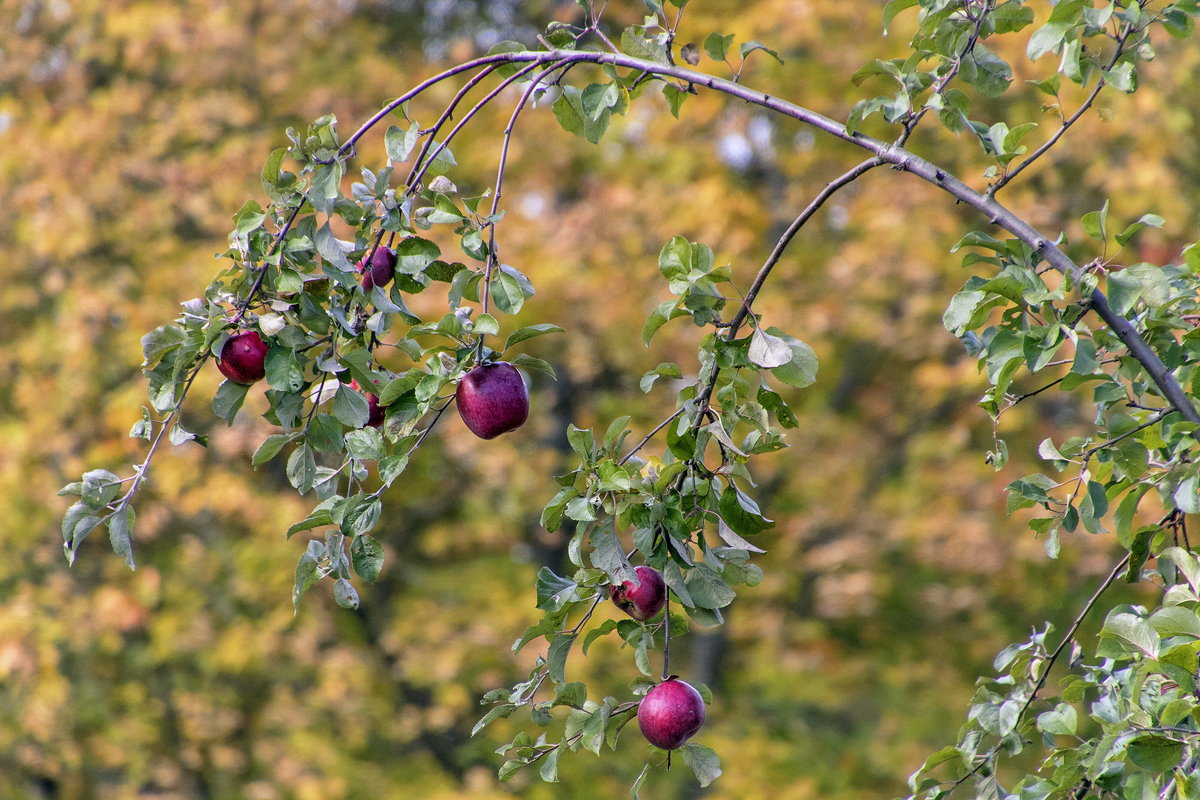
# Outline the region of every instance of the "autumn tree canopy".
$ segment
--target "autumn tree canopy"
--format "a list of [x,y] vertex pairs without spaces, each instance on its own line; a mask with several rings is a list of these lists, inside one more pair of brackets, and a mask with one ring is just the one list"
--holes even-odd
[[[27,3],[11,11],[15,60],[0,62],[10,100],[0,100],[13,275],[5,294],[13,457],[0,465],[10,514],[35,531],[61,528],[70,572],[40,535],[16,538],[0,625],[0,668],[14,687],[2,724],[11,790],[48,796],[364,796],[401,785],[450,796],[553,793],[531,781],[570,781],[573,797],[705,784],[730,797],[762,793],[1073,796],[1193,794],[1198,568],[1186,528],[1200,506],[1196,465],[1197,271],[1193,143],[1194,3],[888,3],[884,37],[863,36],[863,8],[676,1],[592,6],[458,3],[452,13],[380,3],[295,9],[107,3],[91,9]],[[643,696],[672,673],[697,686],[710,713],[672,763],[623,727],[645,710]],[[476,418],[463,379],[499,361],[523,369],[530,386],[528,423]],[[637,620],[608,602],[640,564],[655,568],[669,590],[665,610]],[[73,502],[58,526],[44,500],[65,479]],[[105,532],[120,560],[94,553]]]

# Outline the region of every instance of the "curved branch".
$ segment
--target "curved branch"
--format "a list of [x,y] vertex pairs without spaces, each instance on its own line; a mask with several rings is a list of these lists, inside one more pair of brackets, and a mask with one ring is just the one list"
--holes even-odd
[[[960,202],[977,210],[994,224],[1003,228],[1039,253],[1052,267],[1077,279],[1083,276],[1083,271],[1047,237],[992,198],[980,193],[933,163],[897,145],[884,142],[856,131],[850,133],[843,124],[814,111],[736,82],[677,66],[606,52],[549,50],[499,53],[468,61],[429,79],[382,109],[342,146],[347,149],[370,128],[394,109],[434,84],[460,73],[498,63],[532,63],[566,66],[580,62],[637,70],[643,73],[672,78],[691,86],[702,86],[804,123],[870,152],[882,162],[909,173],[943,190]],[[1141,363],[1164,396],[1187,420],[1200,423],[1200,412],[1169,369],[1137,331],[1129,320],[1113,311],[1104,293],[1095,288],[1089,298],[1092,307],[1129,349],[1132,356]]]

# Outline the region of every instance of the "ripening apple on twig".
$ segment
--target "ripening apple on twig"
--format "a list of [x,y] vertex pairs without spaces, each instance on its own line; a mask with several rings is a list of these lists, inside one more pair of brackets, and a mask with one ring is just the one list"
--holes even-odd
[[656,616],[666,604],[666,587],[661,574],[651,567],[642,564],[635,569],[637,582],[627,580],[618,585],[611,585],[610,596],[615,605],[635,620],[646,621]]
[[699,692],[689,684],[673,676],[651,689],[639,704],[637,715],[639,727],[647,740],[656,747],[665,750],[673,750],[680,747],[699,731],[705,720],[705,703]]
[[227,378],[236,383],[250,385],[265,377],[265,363],[268,347],[256,330],[244,330],[230,336],[223,345],[217,364],[219,371]]
[[519,427],[526,421],[529,409],[528,390],[520,373],[512,364],[505,362],[495,362],[476,366],[463,376],[456,389],[456,405],[463,421],[474,434],[483,439],[490,439]]
[[363,289],[368,292],[376,286],[384,286],[392,280],[394,276],[397,259],[396,253],[390,248],[385,246],[379,246],[370,257],[370,266],[367,265],[367,255],[356,263],[356,271],[360,274]]

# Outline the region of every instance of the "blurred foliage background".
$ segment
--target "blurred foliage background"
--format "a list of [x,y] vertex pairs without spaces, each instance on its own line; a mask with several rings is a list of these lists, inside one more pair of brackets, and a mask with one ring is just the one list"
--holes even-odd
[[[522,117],[508,172],[502,248],[539,286],[523,320],[561,323],[570,333],[529,343],[531,352],[556,363],[560,381],[535,380],[533,419],[520,432],[484,445],[450,420],[389,494],[378,536],[389,549],[384,574],[351,613],[314,591],[293,618],[289,586],[302,545],[282,533],[308,511],[274,463],[254,473],[247,457],[270,431],[255,391],[233,427],[215,424],[204,401],[194,401],[185,427],[212,435],[209,449],[190,446],[160,456],[139,506],[138,571],[128,573],[98,532],[69,571],[60,551],[58,487],[92,465],[124,469],[142,459],[138,442],[125,438],[143,400],[139,338],[207,284],[237,208],[262,194],[257,172],[286,129],[332,111],[348,133],[383,103],[449,61],[475,55],[501,39],[531,40],[546,22],[578,13],[574,2],[367,0],[7,0],[0,7],[0,539],[7,556],[0,563],[0,796],[16,798],[525,798],[624,796],[646,753],[641,737],[627,732],[617,757],[564,759],[562,787],[494,779],[502,723],[471,740],[480,694],[529,668],[535,651],[511,655],[509,645],[535,617],[532,577],[542,564],[562,569],[564,539],[540,531],[536,517],[566,463],[564,426],[594,427],[631,412],[638,436],[671,411],[672,392],[639,393],[637,378],[662,360],[691,364],[697,330],[674,322],[646,349],[638,335],[643,317],[665,294],[655,267],[658,248],[675,233],[709,243],[746,285],[783,228],[822,185],[858,160],[848,147],[712,95],[691,98],[675,122],[661,98],[646,98],[595,148],[561,131],[546,107]],[[823,360],[819,384],[794,398],[802,425],[757,478],[776,528],[760,537],[766,580],[738,598],[723,629],[690,633],[671,662],[685,678],[709,683],[716,697],[700,741],[720,751],[726,775],[703,792],[684,768],[653,775],[644,791],[655,798],[892,797],[929,752],[952,740],[974,681],[1000,647],[1048,619],[1064,627],[1111,564],[1108,540],[1076,533],[1051,562],[1020,520],[1004,517],[1003,485],[1034,468],[1036,441],[1090,421],[1086,402],[1048,391],[1000,420],[1015,459],[1001,474],[984,463],[992,425],[973,405],[984,385],[939,316],[966,275],[948,248],[977,221],[913,180],[880,169],[841,195],[797,239],[758,305],[766,321],[810,342]],[[1005,202],[1045,230],[1078,233],[1077,218],[1112,196],[1114,216],[1161,213],[1169,225],[1141,239],[1140,260],[1169,261],[1195,233],[1200,187],[1200,49],[1167,42],[1133,97],[1109,92],[1061,148],[1005,192]],[[688,9],[681,42],[718,30],[778,48],[784,64],[757,57],[742,80],[843,119],[859,95],[847,79],[865,60],[904,52],[905,19],[884,39],[876,2],[696,0]],[[456,178],[466,193],[489,186],[512,96],[463,134]],[[978,144],[929,126],[910,146],[982,186]],[[602,643],[570,667],[614,694],[635,674],[630,654]],[[1053,123],[1039,96],[1017,91],[998,102],[992,117]],[[610,2],[612,26],[640,21],[641,4]],[[1015,44],[1008,56],[1020,80],[1040,77]],[[382,163],[382,144],[360,147],[364,165]],[[432,99],[413,108],[420,120],[438,113]],[[217,387],[213,368],[192,398]]]

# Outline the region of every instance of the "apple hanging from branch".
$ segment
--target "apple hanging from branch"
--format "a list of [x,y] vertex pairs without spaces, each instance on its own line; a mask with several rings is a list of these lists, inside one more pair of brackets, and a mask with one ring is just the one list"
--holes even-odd
[[371,256],[369,266],[366,255],[356,263],[356,270],[361,276],[362,285],[364,290],[369,292],[376,286],[384,286],[393,279],[397,260],[396,254],[391,248],[384,246],[379,246]]
[[699,731],[705,720],[705,703],[699,692],[689,684],[673,676],[650,689],[639,705],[637,715],[638,724],[644,736],[651,744],[664,750],[673,750],[680,747]]
[[528,390],[520,373],[512,364],[505,362],[495,362],[476,366],[463,376],[456,389],[456,406],[464,423],[477,436],[483,439],[490,439],[519,427],[527,420],[529,408]]
[[635,620],[646,621],[656,616],[666,604],[666,587],[661,574],[652,567],[641,565],[636,568],[637,583],[627,580],[618,585],[613,585],[610,590],[611,599],[615,605]]
[[244,330],[230,336],[223,345],[220,356],[217,360],[217,367],[224,376],[233,382],[246,385],[252,384],[265,377],[265,363],[268,347],[256,330]]

